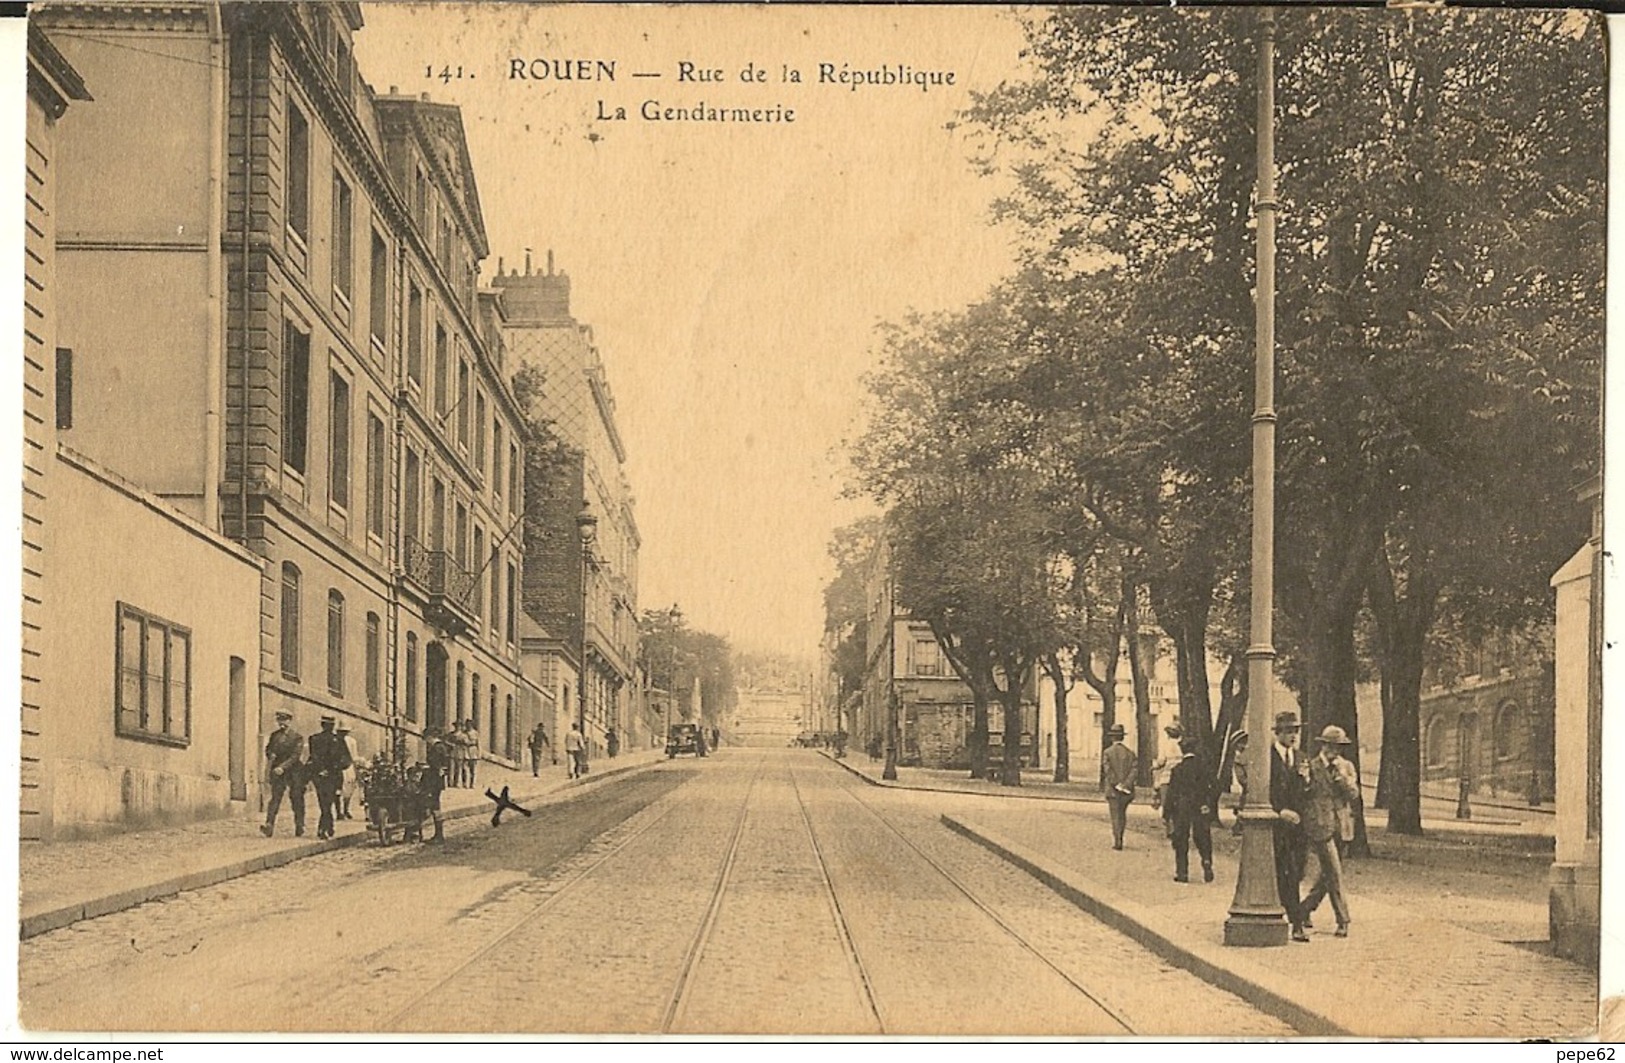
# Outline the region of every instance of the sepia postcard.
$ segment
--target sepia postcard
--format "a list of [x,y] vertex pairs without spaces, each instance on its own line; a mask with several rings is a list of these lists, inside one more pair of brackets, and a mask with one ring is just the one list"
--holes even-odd
[[17,962],[11,1039],[142,1047],[172,1039],[605,1038],[1596,1041],[1617,1033],[1603,897],[1604,727],[1604,378],[1611,97],[1607,17],[1565,8],[736,5],[45,0],[12,24],[17,83],[18,488]]

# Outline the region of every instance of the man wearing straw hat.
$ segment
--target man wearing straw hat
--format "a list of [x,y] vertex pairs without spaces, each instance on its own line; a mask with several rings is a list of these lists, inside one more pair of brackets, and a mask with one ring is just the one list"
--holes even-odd
[[1309,852],[1315,856],[1317,867],[1312,886],[1303,903],[1304,925],[1322,900],[1329,895],[1337,923],[1335,936],[1348,937],[1349,913],[1342,887],[1341,855],[1339,848],[1341,825],[1359,794],[1353,766],[1340,755],[1350,741],[1346,732],[1336,725],[1329,725],[1320,733],[1318,754],[1309,760],[1306,814],[1304,818],[1304,830]]
[[1102,787],[1109,810],[1113,835],[1113,850],[1122,850],[1126,823],[1126,809],[1133,799],[1138,766],[1137,756],[1124,744],[1125,728],[1120,724],[1115,724],[1108,730],[1108,737],[1111,741],[1102,756]]

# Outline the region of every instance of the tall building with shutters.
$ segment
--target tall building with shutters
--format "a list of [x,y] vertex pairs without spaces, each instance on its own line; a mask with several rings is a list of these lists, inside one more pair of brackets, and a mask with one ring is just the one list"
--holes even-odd
[[[74,418],[61,439],[101,472],[244,549],[255,560],[253,714],[231,746],[233,801],[257,805],[254,770],[277,710],[288,710],[306,734],[329,712],[351,723],[363,756],[465,718],[477,724],[484,756],[515,761],[542,702],[520,674],[519,592],[524,560],[520,414],[504,363],[502,297],[478,284],[488,239],[458,108],[369,86],[355,65],[352,40],[363,19],[357,3],[220,4],[52,4],[32,16],[99,93],[59,134],[64,168],[56,237],[60,345],[73,351]],[[194,716],[226,709],[194,704]]]

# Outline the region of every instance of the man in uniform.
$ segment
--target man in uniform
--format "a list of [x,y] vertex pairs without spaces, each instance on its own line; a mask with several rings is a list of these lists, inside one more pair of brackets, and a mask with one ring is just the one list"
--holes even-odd
[[1297,747],[1300,727],[1297,715],[1289,711],[1276,714],[1269,784],[1271,804],[1278,816],[1274,829],[1274,842],[1278,895],[1290,923],[1292,940],[1300,942],[1310,941],[1303,925],[1305,917],[1300,898],[1300,892],[1305,860],[1304,836],[1301,826],[1306,798],[1305,763]]
[[324,714],[321,718],[321,731],[309,739],[309,772],[317,796],[319,812],[318,838],[331,839],[335,833],[334,815],[339,791],[343,783],[344,772],[352,763],[344,738],[335,732],[336,716]]
[[305,783],[302,760],[304,745],[303,736],[291,726],[293,713],[279,710],[276,714],[277,726],[267,741],[266,753],[271,790],[266,821],[260,829],[264,836],[271,837],[284,793],[288,795],[295,825],[295,836],[304,835],[304,791]]
[[1109,810],[1113,836],[1113,850],[1122,850],[1126,823],[1126,810],[1134,797],[1138,763],[1135,753],[1124,744],[1125,728],[1120,724],[1114,724],[1107,732],[1111,742],[1103,753],[1102,766],[1103,770],[1102,787]]

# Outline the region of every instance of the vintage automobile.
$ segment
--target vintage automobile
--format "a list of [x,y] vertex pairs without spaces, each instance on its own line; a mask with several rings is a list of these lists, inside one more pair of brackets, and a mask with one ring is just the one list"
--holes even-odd
[[666,755],[670,758],[682,753],[701,755],[701,739],[698,726],[692,723],[676,723],[669,727],[666,743]]

